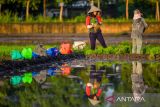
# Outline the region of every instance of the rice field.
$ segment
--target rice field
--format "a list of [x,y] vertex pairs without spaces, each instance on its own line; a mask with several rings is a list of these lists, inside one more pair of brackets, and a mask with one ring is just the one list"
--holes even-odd
[[[82,50],[74,50],[74,52],[82,53],[86,55],[97,54],[130,54],[132,49],[132,47],[130,43],[124,42],[122,43],[121,43],[117,45],[110,45],[106,48],[102,48],[101,46],[97,46],[96,49],[97,50],[91,50],[89,45],[88,45]],[[0,57],[1,61],[3,59],[9,59],[10,57],[10,56],[12,50],[16,50],[20,51],[24,48],[31,48],[34,52],[34,50],[36,46],[37,45],[0,45]],[[141,51],[143,51],[140,53],[145,54],[151,54],[149,55],[154,56],[156,54],[160,54],[160,46],[158,45],[146,45],[144,46],[143,46]],[[56,44],[51,45],[51,44],[49,45],[44,45],[44,48],[47,49],[52,47],[56,47],[59,48],[59,45],[54,45]]]

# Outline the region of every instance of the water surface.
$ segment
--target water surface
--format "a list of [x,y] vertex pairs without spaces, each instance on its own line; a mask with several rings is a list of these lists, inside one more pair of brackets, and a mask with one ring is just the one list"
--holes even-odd
[[[96,62],[81,60],[74,60],[71,62],[65,62],[61,64],[54,64],[46,65],[49,67],[43,67],[43,65],[39,66],[39,69],[35,69],[28,71],[22,70],[24,71],[18,71],[22,73],[18,73],[16,72],[11,75],[1,75],[0,84],[0,106],[13,107],[91,107],[94,105],[89,100],[89,98],[93,100],[91,96],[87,96],[86,91],[86,87],[87,83],[91,83],[93,87],[97,83],[98,88],[102,89],[102,93],[97,98],[100,103],[95,106],[102,107],[131,107],[135,106],[142,107],[159,107],[160,89],[160,62],[141,62],[137,61],[127,62],[112,62],[114,61],[106,62],[99,62],[101,61]],[[18,75],[22,80],[17,83],[13,82],[13,78]],[[141,100],[136,101],[132,98],[140,98]],[[125,98],[127,97],[129,99],[122,99],[122,97]]]

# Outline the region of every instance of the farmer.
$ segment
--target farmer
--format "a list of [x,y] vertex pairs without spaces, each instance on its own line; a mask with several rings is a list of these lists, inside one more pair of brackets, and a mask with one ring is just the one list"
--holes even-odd
[[88,13],[88,16],[86,18],[86,25],[89,31],[89,35],[90,39],[91,47],[92,50],[95,50],[96,40],[97,39],[105,49],[107,47],[101,31],[100,27],[102,23],[101,17],[100,14],[101,10],[98,8],[94,6],[91,6],[91,8]]
[[99,99],[102,93],[104,87],[101,86],[102,78],[104,67],[105,66],[99,67],[101,68],[97,71],[96,72],[96,67],[95,65],[91,65],[90,70],[90,79],[86,86],[85,92],[86,90],[86,95],[91,103],[94,105],[98,104],[99,102],[100,104],[100,100]]
[[141,98],[144,94],[147,88],[147,87],[144,83],[143,77],[142,73],[143,73],[142,63],[138,61],[134,61],[133,60],[132,65],[133,70],[131,76],[132,86],[133,96],[136,98]]
[[143,17],[142,19],[142,12],[141,14],[140,10],[136,9],[135,11],[134,9],[134,14],[132,28],[131,36],[132,40],[132,52],[133,54],[137,53],[135,54],[140,54],[141,49],[142,45],[142,34],[143,34],[145,30],[148,26],[144,19]]
[[88,98],[95,100],[99,100],[99,98],[102,92],[102,89],[100,87],[100,83],[95,79],[92,85],[92,83],[87,83],[86,88],[86,94]]

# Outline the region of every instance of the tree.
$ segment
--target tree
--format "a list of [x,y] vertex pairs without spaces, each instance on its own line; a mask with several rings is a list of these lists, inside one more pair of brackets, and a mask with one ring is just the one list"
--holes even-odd
[[98,9],[99,7],[100,9],[100,6],[101,0],[97,0]]
[[58,4],[59,2],[60,10],[59,19],[62,23],[63,19],[63,11],[64,3],[67,3],[73,1],[71,0],[57,0]]
[[154,3],[156,8],[155,16],[156,20],[158,20],[159,22],[160,18],[159,6],[159,2],[160,0],[150,0],[152,4],[153,3]]
[[28,20],[29,14],[29,10],[30,0],[26,0],[26,20]]
[[128,21],[129,17],[129,4],[133,4],[134,0],[126,0],[126,18]]
[[1,10],[2,6],[5,2],[7,0],[0,0],[0,17],[1,15]]
[[38,4],[40,4],[41,0],[19,0],[19,2],[21,2],[26,9],[26,20],[28,20],[29,16],[29,11],[31,7],[33,9],[36,10],[38,9]]
[[63,21],[63,9],[64,3],[62,2],[60,2],[60,13],[59,17],[60,21]]
[[129,17],[128,6],[129,2],[130,1],[126,0],[126,17],[127,21]]
[[160,18],[159,7],[159,0],[156,0],[156,20],[158,20],[159,22]]
[[46,15],[46,0],[43,0],[43,16],[45,19]]
[[94,3],[96,3],[98,8],[100,8],[100,5],[102,0],[89,0],[90,4],[90,5],[94,5]]

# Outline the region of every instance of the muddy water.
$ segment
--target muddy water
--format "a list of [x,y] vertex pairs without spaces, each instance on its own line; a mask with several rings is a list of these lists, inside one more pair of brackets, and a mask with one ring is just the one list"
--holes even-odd
[[[47,35],[37,35],[33,36],[27,35],[18,35],[20,36],[12,35],[13,36],[7,35],[3,36],[2,34],[0,37],[0,43],[7,44],[32,44],[36,42],[41,42],[46,44],[59,43],[63,42],[64,41],[72,41],[70,42],[77,41],[88,41],[89,43],[89,38],[87,34],[82,34],[80,35],[75,34],[66,36],[62,35],[55,36]],[[107,35],[105,34],[104,36],[105,40],[107,43],[108,44],[113,44],[118,43],[124,41],[131,41],[130,36],[131,35],[121,35],[117,36]],[[160,42],[160,38],[159,34],[155,35],[145,35],[144,37],[144,41],[142,41],[146,44],[150,43],[151,44],[159,44]]]
[[[10,75],[1,75],[0,86],[0,106],[19,107],[92,107],[97,102],[96,106],[101,107],[131,107],[135,106],[142,107],[149,107],[153,106],[155,107],[159,107],[160,89],[160,62],[141,62],[137,61],[129,62],[115,62],[111,61],[109,62],[82,60],[73,60],[72,62],[68,61],[61,63],[57,63],[47,64],[48,67],[41,65],[35,69],[28,71],[26,70],[14,72]],[[15,78],[15,76],[19,77],[22,79]],[[102,92],[98,94],[97,90]],[[89,89],[86,91],[87,87]],[[94,98],[95,94],[97,96]],[[137,100],[134,99],[137,98]]]

